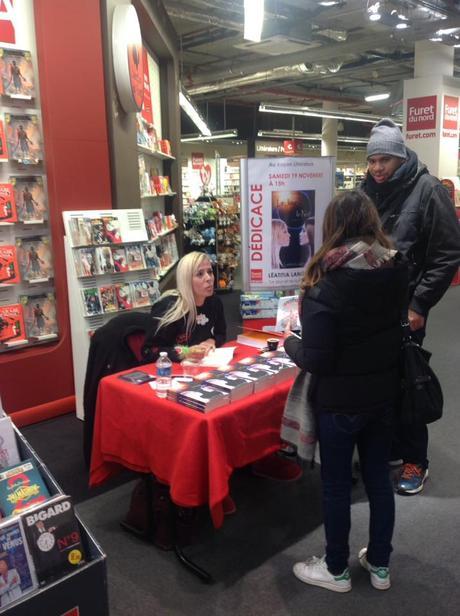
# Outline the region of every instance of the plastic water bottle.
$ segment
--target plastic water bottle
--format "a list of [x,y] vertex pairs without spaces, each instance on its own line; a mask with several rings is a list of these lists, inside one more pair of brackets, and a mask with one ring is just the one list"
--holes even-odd
[[156,392],[158,397],[162,398],[166,398],[168,389],[170,389],[171,385],[172,363],[168,356],[167,352],[160,352],[160,355],[156,363],[156,372],[157,376],[156,383]]

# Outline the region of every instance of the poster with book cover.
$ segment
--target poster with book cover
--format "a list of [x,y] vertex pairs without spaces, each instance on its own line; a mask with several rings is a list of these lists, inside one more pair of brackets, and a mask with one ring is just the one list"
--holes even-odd
[[49,499],[45,504],[26,511],[21,517],[25,535],[34,566],[36,575],[40,586],[51,582],[73,571],[85,562],[85,557],[78,523],[76,519],[71,497],[62,495]]
[[44,222],[47,217],[47,198],[42,176],[10,176],[10,182],[13,187],[16,204],[19,220],[27,224],[39,224]]
[[69,220],[69,227],[71,243],[73,247],[84,246],[88,246],[92,245],[92,229],[91,218],[83,216],[71,216]]
[[20,272],[18,262],[16,247],[11,245],[0,245],[0,284],[16,284],[20,282]]
[[0,417],[0,470],[20,463],[20,456],[17,445],[16,436],[11,418],[8,416]]
[[103,216],[102,219],[104,231],[105,238],[108,243],[115,244],[122,242],[120,228],[120,222],[117,216]]
[[113,284],[108,286],[101,286],[99,289],[102,309],[104,313],[114,312],[118,311],[118,306],[115,287]]
[[132,297],[131,288],[129,283],[120,283],[115,285],[115,289],[118,306],[118,310],[131,310],[133,307],[133,302]]
[[1,79],[0,92],[3,96],[7,96],[14,99],[24,99],[29,100],[35,97],[35,86],[31,52],[15,49],[0,48],[0,77]]
[[145,265],[143,257],[142,249],[140,244],[131,244],[126,246],[126,255],[128,267],[129,270],[136,270],[145,269]]
[[96,287],[91,287],[93,288],[81,289],[81,293],[83,304],[83,308],[85,316],[94,316],[102,313],[102,308],[98,288]]
[[16,160],[23,164],[37,164],[43,160],[42,138],[39,123],[38,116],[33,114],[27,115],[5,114],[5,126],[10,159]]
[[42,340],[56,338],[58,334],[58,329],[56,313],[56,305],[54,293],[42,293],[44,294],[25,295],[21,295],[19,299],[23,307],[25,325],[27,337],[31,339]]
[[9,224],[17,222],[18,219],[14,191],[13,186],[9,183],[0,183],[0,224]]
[[15,518],[0,523],[0,612],[13,602],[36,589],[38,585],[33,564],[27,543],[23,527],[19,518]]
[[128,271],[128,267],[125,248],[123,247],[112,247],[111,252],[112,250],[112,257],[114,266],[114,270],[116,273]]
[[0,514],[4,517],[16,515],[30,507],[41,504],[47,500],[50,496],[48,489],[33,459],[27,459],[19,464],[3,469],[0,473]]
[[96,273],[99,274],[113,273],[115,270],[111,247],[107,246],[99,246],[95,248],[96,264]]
[[93,276],[97,273],[95,252],[95,248],[81,248],[73,250],[73,255],[77,277],[89,277]]
[[22,276],[22,278],[31,283],[35,283],[47,281],[54,275],[50,243],[50,238],[47,236],[36,236],[28,238],[17,238],[18,257]]
[[9,305],[0,306],[0,344],[11,346],[27,343],[22,305],[18,304],[11,304]]
[[0,118],[0,162],[4,162],[8,161],[8,151],[6,134],[3,119]]

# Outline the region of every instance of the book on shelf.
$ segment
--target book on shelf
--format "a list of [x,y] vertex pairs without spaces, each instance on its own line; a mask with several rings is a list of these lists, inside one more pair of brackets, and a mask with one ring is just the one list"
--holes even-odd
[[30,100],[36,96],[34,75],[31,52],[18,49],[0,48],[0,66],[1,72],[0,93],[13,99],[19,99]]
[[33,459],[27,459],[16,465],[8,467],[0,472],[0,512],[3,517],[14,516],[33,506],[43,504],[50,496],[48,489]]
[[81,289],[81,294],[83,303],[83,307],[85,316],[94,316],[103,313],[99,293],[98,287],[92,287],[90,288]]
[[39,294],[21,295],[19,299],[23,307],[25,324],[27,337],[31,339],[42,340],[56,338],[58,334],[58,326],[57,322],[55,297],[54,293],[43,293]]
[[107,246],[97,246],[95,249],[96,269],[96,273],[99,274],[113,273],[115,269],[111,247]]
[[134,281],[130,283],[130,287],[133,306],[135,308],[146,306],[151,304],[149,293],[149,288],[148,281]]
[[11,183],[0,183],[0,224],[10,223],[14,223],[18,220],[14,189]]
[[5,126],[8,145],[8,149],[10,158],[24,164],[37,164],[43,160],[42,139],[38,116],[34,114],[24,114],[20,115],[7,113],[5,115]]
[[105,232],[104,226],[103,219],[99,217],[95,217],[90,219],[91,223],[91,236],[92,244],[97,245],[107,244],[108,242]]
[[8,144],[6,136],[5,127],[3,122],[1,118],[0,121],[0,162],[4,162],[8,161],[9,158],[8,153]]
[[205,413],[227,404],[230,402],[230,398],[229,394],[205,383],[197,383],[187,388],[183,391],[177,394],[177,402],[194,409]]
[[117,216],[103,216],[102,219],[104,230],[105,239],[109,243],[113,244],[117,244],[122,242],[120,226],[120,222]]
[[31,555],[39,585],[47,584],[75,570],[85,562],[85,556],[79,526],[74,511],[71,496],[59,495],[48,500],[43,504],[28,510],[21,515],[22,523],[28,546]]
[[44,222],[47,216],[47,200],[46,193],[42,176],[37,175],[35,176],[10,176],[9,181],[13,187],[19,220],[27,224],[40,224]]
[[111,252],[112,250],[112,256],[114,268],[115,273],[125,272],[129,270],[126,256],[126,252],[124,247],[112,247]]
[[136,270],[145,269],[145,264],[141,244],[130,244],[126,246],[126,256],[128,268],[130,270]]
[[20,272],[17,255],[16,247],[12,245],[0,245],[0,284],[16,284],[20,282]]
[[31,283],[36,283],[46,281],[54,276],[52,257],[50,245],[50,236],[35,236],[27,238],[18,238],[17,241],[19,262],[23,279]]
[[82,248],[78,248],[73,250],[73,256],[75,267],[77,277],[89,277],[94,276],[97,272],[95,249],[92,247],[84,247]]
[[71,216],[69,219],[69,226],[71,245],[75,247],[78,246],[92,246],[92,231],[91,218],[82,216]]
[[32,559],[29,551],[25,534],[21,521],[18,516],[0,523],[0,612],[10,604],[36,589],[38,585]]
[[129,283],[119,283],[115,285],[115,289],[118,306],[118,310],[129,310],[133,308],[133,302],[132,297],[131,288]]
[[101,286],[99,289],[102,309],[104,313],[117,312],[118,310],[118,305],[115,287],[114,285],[110,285],[106,286]]
[[11,418],[7,416],[0,417],[0,470],[20,463],[20,454],[17,445],[16,436]]
[[9,305],[0,306],[0,343],[9,346],[21,345],[27,342],[23,311],[22,305],[18,304],[11,304]]

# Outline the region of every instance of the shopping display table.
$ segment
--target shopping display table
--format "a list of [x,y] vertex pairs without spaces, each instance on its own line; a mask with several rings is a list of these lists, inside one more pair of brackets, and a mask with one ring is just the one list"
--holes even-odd
[[[242,399],[205,414],[165,399],[158,398],[148,383],[140,385],[132,384],[111,375],[101,380],[98,391],[90,474],[90,486],[97,486],[124,468],[144,473],[151,473],[160,481],[169,484],[172,502],[183,507],[194,507],[208,504],[214,525],[217,529],[223,522],[222,502],[229,492],[229,479],[233,470],[247,465],[279,449],[281,421],[285,400],[293,379],[288,379]],[[256,348],[239,345],[235,350],[234,362],[258,353]],[[147,365],[141,368],[154,374],[155,365]]]

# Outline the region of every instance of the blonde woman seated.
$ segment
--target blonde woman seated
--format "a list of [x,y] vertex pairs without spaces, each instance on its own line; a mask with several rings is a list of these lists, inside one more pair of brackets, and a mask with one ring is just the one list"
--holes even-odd
[[279,269],[283,267],[283,264],[280,258],[280,249],[288,246],[290,242],[290,235],[286,223],[279,219],[272,219],[272,244],[271,261],[273,269]]
[[179,261],[176,272],[176,289],[164,292],[151,308],[152,330],[146,337],[143,350],[143,356],[155,361],[161,351],[166,351],[171,360],[177,362],[187,357],[187,359],[200,360],[211,350],[222,345],[226,338],[226,324],[222,302],[214,293],[214,275],[211,261],[205,253],[191,252]]

